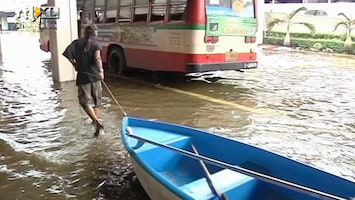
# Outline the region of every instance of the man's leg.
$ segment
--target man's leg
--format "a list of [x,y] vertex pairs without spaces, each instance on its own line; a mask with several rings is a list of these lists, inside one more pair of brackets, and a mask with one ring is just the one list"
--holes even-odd
[[102,88],[101,81],[98,81],[92,84],[92,91],[91,96],[93,100],[95,105],[93,108],[97,121],[96,126],[96,130],[95,135],[98,136],[103,129],[102,120],[99,119],[101,115],[100,108],[102,104]]
[[92,92],[96,93],[95,92],[95,88],[96,89],[93,85],[89,83],[90,84],[80,85],[78,87],[78,94],[79,102],[82,107],[91,119],[92,120],[94,125],[95,125],[95,136],[98,136],[101,129],[102,131],[103,127],[98,118],[99,110],[96,98],[96,95],[92,96]]
[[94,107],[93,109],[96,117],[97,117],[98,121],[100,119],[101,113],[99,108],[98,107]]
[[99,123],[99,119],[96,113],[98,111],[95,111],[99,108],[94,108],[90,106],[86,105],[82,105],[83,108],[88,115],[91,119],[93,122],[95,126]]

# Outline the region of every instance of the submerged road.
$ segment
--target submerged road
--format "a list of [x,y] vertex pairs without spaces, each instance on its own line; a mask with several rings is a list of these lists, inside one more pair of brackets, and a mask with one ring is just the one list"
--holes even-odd
[[[213,83],[175,79],[163,80],[159,86],[149,80],[149,74],[135,73],[123,79],[107,74],[105,82],[117,101],[128,115],[156,119],[204,129],[273,151],[354,181],[355,177],[355,81],[355,56],[343,56],[300,52],[260,50],[259,67],[243,73],[231,72],[219,74],[225,78]],[[8,32],[1,35],[2,54],[0,62],[0,196],[12,199],[148,199],[135,177],[130,165],[130,161],[120,140],[120,125],[123,114],[106,89],[104,96],[103,118],[105,125],[105,135],[93,139],[94,128],[77,103],[75,82],[53,83],[49,63],[50,55],[39,50],[38,45],[38,35]]]

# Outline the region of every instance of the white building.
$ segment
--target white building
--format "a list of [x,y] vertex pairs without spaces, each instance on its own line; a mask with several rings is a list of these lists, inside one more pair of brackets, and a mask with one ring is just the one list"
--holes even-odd
[[305,7],[309,10],[321,10],[325,11],[327,16],[331,17],[335,17],[341,12],[345,13],[349,18],[355,18],[355,0],[265,0],[264,11],[266,12],[270,12],[289,13],[294,10],[304,6]]

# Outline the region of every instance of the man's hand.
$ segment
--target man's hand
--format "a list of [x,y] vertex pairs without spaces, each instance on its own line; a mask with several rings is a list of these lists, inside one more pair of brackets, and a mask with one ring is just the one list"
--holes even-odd
[[104,80],[104,73],[105,72],[101,71],[98,73],[98,78],[99,76],[100,80]]
[[77,63],[73,63],[73,68],[74,66],[75,71],[78,71],[78,67]]

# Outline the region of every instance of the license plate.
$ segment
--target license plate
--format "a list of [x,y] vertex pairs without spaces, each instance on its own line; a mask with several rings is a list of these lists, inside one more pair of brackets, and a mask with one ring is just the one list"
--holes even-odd
[[234,61],[238,60],[238,54],[234,52],[227,52],[229,53],[225,53],[225,60],[228,61]]
[[245,69],[256,68],[257,67],[257,63],[245,63],[243,68]]

